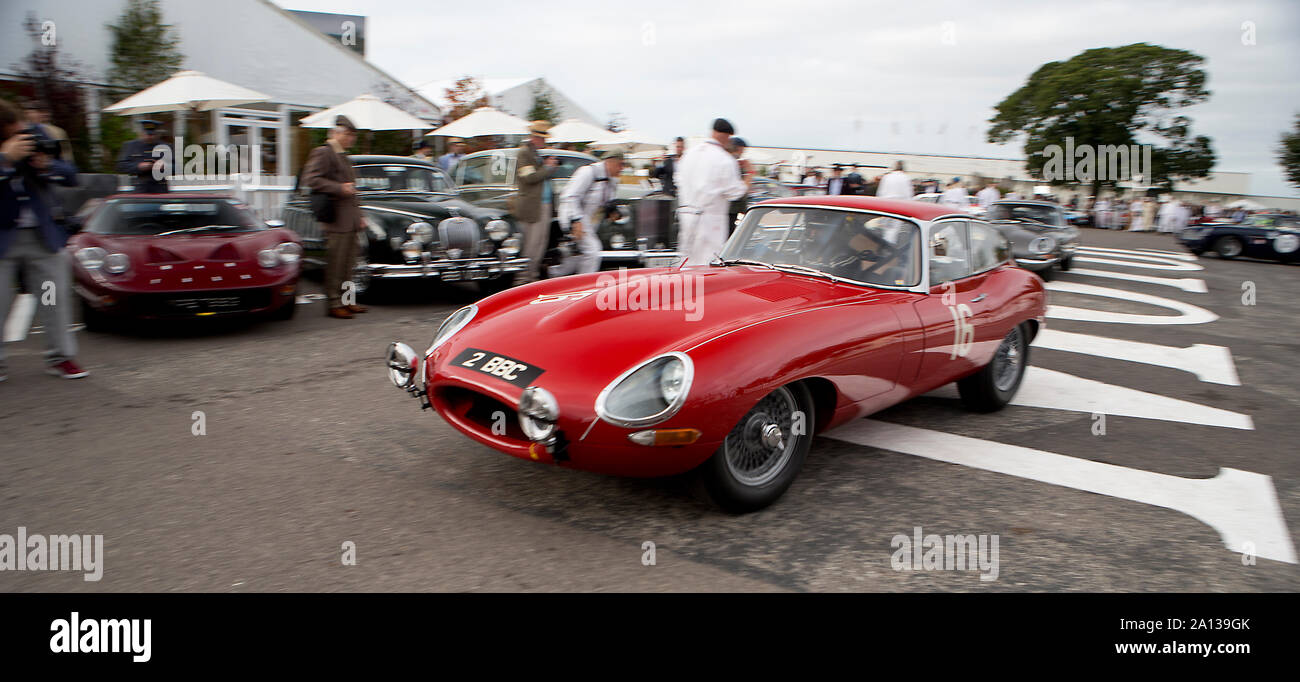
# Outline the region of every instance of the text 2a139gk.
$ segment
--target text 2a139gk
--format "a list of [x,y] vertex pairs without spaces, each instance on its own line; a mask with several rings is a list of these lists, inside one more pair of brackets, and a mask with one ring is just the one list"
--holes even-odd
[[517,386],[527,387],[546,370],[506,356],[499,355],[476,348],[466,348],[452,361],[455,365],[468,368],[497,378]]

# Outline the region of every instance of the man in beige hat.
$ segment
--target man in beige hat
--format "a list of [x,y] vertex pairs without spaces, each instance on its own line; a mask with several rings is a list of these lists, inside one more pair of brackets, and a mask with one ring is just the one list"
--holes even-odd
[[546,134],[552,126],[547,121],[534,121],[529,124],[529,137],[519,146],[516,162],[516,194],[512,201],[511,211],[519,222],[524,237],[523,254],[529,261],[526,269],[518,274],[517,284],[526,284],[538,279],[540,264],[548,242],[554,200],[550,180],[554,175],[557,162],[556,157],[548,157],[543,161],[538,152],[545,146]]
[[357,142],[357,129],[347,117],[339,115],[326,143],[312,151],[303,171],[303,184],[313,191],[326,195],[332,207],[328,221],[321,220],[321,230],[325,233],[327,250],[324,281],[328,316],[348,320],[356,313],[366,312],[366,308],[356,303],[352,281],[359,250],[358,232],[362,230],[362,217],[355,185],[355,171],[346,150]]

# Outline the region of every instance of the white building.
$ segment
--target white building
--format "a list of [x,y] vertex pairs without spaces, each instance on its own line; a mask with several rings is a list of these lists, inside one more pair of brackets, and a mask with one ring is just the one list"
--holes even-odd
[[[549,94],[551,100],[561,114],[556,119],[576,118],[593,125],[604,127],[604,122],[593,116],[573,100],[556,89],[542,77],[507,79],[485,78],[477,79],[489,101],[489,105],[515,116],[528,120],[537,93],[542,92]],[[450,104],[446,99],[446,91],[454,86],[455,80],[437,80],[418,86],[418,90],[426,98],[444,109],[450,108]]]
[[[267,0],[159,0],[164,22],[172,25],[184,59],[182,67],[270,95],[270,102],[213,111],[202,120],[190,119],[186,143],[248,144],[261,151],[262,173],[286,177],[295,174],[309,151],[309,134],[295,125],[303,116],[368,92],[388,100],[434,125],[441,120],[441,108],[365,59],[357,52]],[[116,23],[127,6],[127,0],[5,0],[0,5],[0,79],[15,79],[14,68],[35,46],[22,27],[29,13],[40,22],[52,21],[62,63],[79,62],[87,94],[87,110],[93,114],[128,94],[106,90],[112,40],[108,25]],[[356,19],[340,15],[341,20]]]

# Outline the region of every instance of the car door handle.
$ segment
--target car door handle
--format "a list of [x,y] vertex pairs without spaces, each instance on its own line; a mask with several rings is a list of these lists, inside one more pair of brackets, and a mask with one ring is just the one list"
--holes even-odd
[[983,293],[971,299],[971,303],[975,303],[981,301],[987,297],[987,293]]

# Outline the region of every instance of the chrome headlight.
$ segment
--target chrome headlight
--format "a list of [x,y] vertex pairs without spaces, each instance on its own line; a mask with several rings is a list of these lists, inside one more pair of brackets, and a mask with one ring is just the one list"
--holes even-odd
[[407,345],[400,343],[392,343],[389,347],[387,358],[387,366],[389,379],[395,386],[401,389],[411,391],[415,390],[417,359],[413,350]]
[[535,442],[545,441],[554,434],[559,413],[558,403],[552,394],[544,389],[536,386],[530,386],[523,391],[520,399],[518,411],[519,423],[526,437]]
[[518,254],[520,250],[521,242],[518,238],[512,238],[514,237],[504,240],[500,249],[501,253],[508,257],[512,257]]
[[470,305],[456,311],[445,319],[436,332],[432,343],[426,354],[432,353],[437,348],[471,321],[477,313],[477,305]]
[[1056,240],[1049,236],[1041,236],[1032,240],[1029,244],[1029,249],[1031,253],[1039,255],[1047,254],[1054,250],[1056,246]]
[[426,222],[415,222],[408,226],[407,231],[408,235],[422,243],[427,244],[431,243],[434,238],[434,229],[432,225]]
[[408,240],[402,244],[401,249],[403,257],[409,260],[415,260],[419,258],[422,252],[421,244],[417,241],[413,240]]
[[668,419],[678,412],[684,403],[693,379],[693,364],[689,356],[679,352],[673,352],[655,358],[629,370],[609,384],[597,397],[595,408],[599,417],[609,423],[629,428],[653,425]]
[[615,249],[625,248],[626,240],[622,234],[613,234],[609,240],[610,246]]
[[487,223],[485,230],[490,238],[495,241],[500,241],[508,237],[511,232],[509,222],[502,220],[492,220]]
[[458,248],[451,248],[446,251],[448,258],[453,259],[459,259],[463,254],[462,250]]
[[103,265],[104,259],[107,254],[104,248],[96,247],[89,247],[81,249],[76,252],[76,257],[83,267],[89,270],[97,270]]
[[103,260],[103,270],[110,274],[121,274],[126,272],[130,267],[130,261],[128,256],[123,253],[113,253],[106,256]]
[[278,254],[281,261],[286,264],[290,264],[297,263],[300,259],[303,250],[299,244],[291,242],[285,242],[278,245],[275,250]]
[[264,268],[274,268],[280,264],[280,257],[278,252],[273,249],[264,249],[258,252],[257,257],[258,264]]

